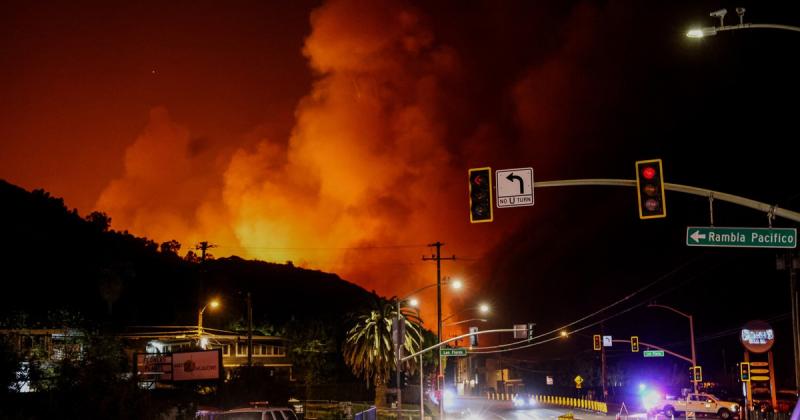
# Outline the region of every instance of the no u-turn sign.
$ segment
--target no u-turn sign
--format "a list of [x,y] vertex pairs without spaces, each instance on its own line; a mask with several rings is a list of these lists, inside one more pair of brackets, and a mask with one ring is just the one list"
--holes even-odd
[[527,168],[521,168],[497,170],[496,173],[497,208],[513,207],[534,206],[533,183],[533,169],[529,167]]

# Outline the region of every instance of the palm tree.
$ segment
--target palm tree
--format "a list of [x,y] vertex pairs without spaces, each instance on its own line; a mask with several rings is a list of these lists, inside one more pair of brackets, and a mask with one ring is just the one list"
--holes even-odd
[[[397,307],[393,300],[389,300],[375,295],[371,307],[367,312],[354,317],[354,325],[348,330],[343,347],[344,360],[351,369],[354,375],[365,380],[368,386],[371,384],[375,386],[375,406],[383,406],[385,401],[386,384],[391,372],[395,367],[395,356],[392,339],[392,321],[397,315]],[[400,312],[406,326],[406,332],[403,345],[406,355],[418,351],[421,341],[421,320],[416,313]],[[406,369],[412,370],[416,367],[414,360],[409,360],[405,365]]]

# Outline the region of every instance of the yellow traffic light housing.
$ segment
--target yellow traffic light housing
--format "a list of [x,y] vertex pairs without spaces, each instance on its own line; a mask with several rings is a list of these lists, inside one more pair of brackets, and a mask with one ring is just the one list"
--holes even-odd
[[600,335],[594,335],[593,338],[593,347],[595,351],[601,351],[602,349],[602,339]]
[[636,170],[636,178],[637,194],[639,215],[640,219],[666,218],[665,193],[661,158],[653,160],[644,160],[635,162]]
[[740,363],[740,378],[742,382],[749,382],[750,380],[750,363],[748,362],[744,362]]
[[470,217],[470,223],[493,222],[493,206],[492,199],[493,195],[491,169],[489,166],[482,168],[477,168],[469,169]]
[[631,339],[631,351],[634,352],[639,352],[639,340],[638,336],[632,336]]

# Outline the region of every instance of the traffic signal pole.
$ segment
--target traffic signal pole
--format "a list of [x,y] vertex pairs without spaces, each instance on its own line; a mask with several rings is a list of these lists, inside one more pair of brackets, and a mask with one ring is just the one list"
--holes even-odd
[[[691,359],[693,374],[694,376],[694,370],[697,366],[694,333],[693,316],[682,312],[674,308],[665,305],[655,304],[649,304],[648,307],[655,307],[669,310],[682,316],[688,318],[690,326]],[[697,380],[692,380],[693,385],[694,393],[698,393],[697,384]]]
[[[780,208],[776,206],[739,196],[707,189],[678,184],[668,183],[664,183],[664,188],[667,190],[705,197],[712,197],[717,200],[728,202],[764,212],[764,213],[794,221],[800,223],[800,213],[793,211]],[[636,187],[636,180],[616,179],[585,179],[542,181],[534,183],[534,188],[559,187],[570,186],[611,186]]]

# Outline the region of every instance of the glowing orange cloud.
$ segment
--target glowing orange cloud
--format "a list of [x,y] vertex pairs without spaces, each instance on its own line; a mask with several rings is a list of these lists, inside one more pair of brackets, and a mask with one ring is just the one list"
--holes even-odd
[[[446,145],[440,81],[456,71],[459,59],[448,49],[434,47],[432,34],[423,26],[417,12],[403,6],[370,2],[331,1],[311,14],[312,31],[303,50],[318,76],[311,91],[296,108],[296,124],[288,143],[264,138],[258,144],[212,158],[191,155],[192,137],[189,129],[171,120],[165,109],[154,109],[144,133],[126,151],[124,176],[108,184],[96,206],[111,214],[115,228],[125,228],[160,241],[174,238],[188,245],[204,240],[219,244],[216,255],[233,254],[324,269],[383,294],[403,294],[436,280],[434,264],[421,262],[421,254],[430,254],[423,244],[438,240],[448,241],[450,251],[477,257],[500,236],[487,229],[467,229],[466,171]],[[463,265],[445,269],[445,274],[465,270]],[[385,246],[399,244],[416,246],[395,248]],[[426,312],[434,306],[432,293]]]

